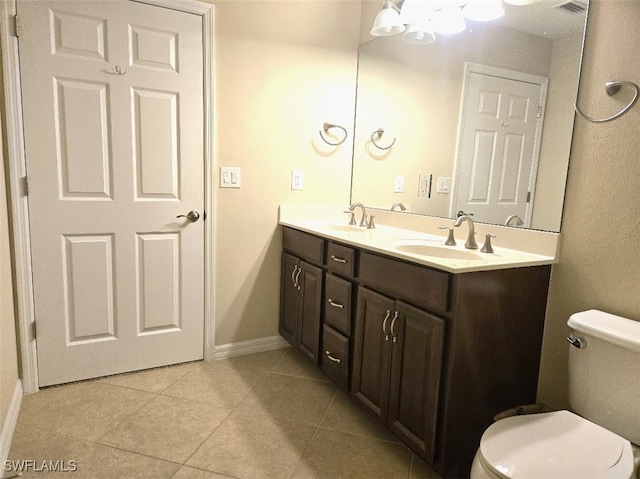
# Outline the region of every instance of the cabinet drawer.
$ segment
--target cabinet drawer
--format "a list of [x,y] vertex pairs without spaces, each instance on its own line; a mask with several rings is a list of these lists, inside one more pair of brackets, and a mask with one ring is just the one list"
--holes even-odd
[[325,324],[323,327],[323,345],[321,359],[321,363],[322,371],[341,388],[345,391],[349,389],[349,339]]
[[360,259],[359,278],[361,283],[372,287],[399,299],[403,299],[412,303],[439,311],[446,312],[449,306],[448,296],[450,275],[447,273],[407,263],[393,259],[369,253],[363,252]]
[[339,278],[331,274],[325,274],[325,287],[324,322],[341,333],[347,336],[351,336],[352,301],[353,295],[353,286],[351,282]]
[[324,260],[325,241],[323,239],[307,233],[290,228],[284,226],[283,231],[283,249],[286,251],[296,255],[317,265],[322,265]]
[[333,272],[337,273],[350,278],[354,277],[355,271],[355,250],[352,248],[334,243],[329,242],[327,248],[327,259],[326,264],[328,269]]

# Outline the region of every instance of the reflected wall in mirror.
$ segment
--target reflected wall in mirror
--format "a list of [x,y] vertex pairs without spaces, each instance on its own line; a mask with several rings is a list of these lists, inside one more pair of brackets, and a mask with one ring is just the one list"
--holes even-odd
[[[504,4],[506,14],[502,19],[487,23],[469,22],[465,31],[456,35],[438,36],[434,43],[420,46],[404,43],[401,35],[377,38],[361,46],[359,52],[355,137],[351,201],[361,201],[368,207],[387,209],[401,201],[410,213],[454,218],[460,210],[472,214],[475,221],[502,224],[515,215],[522,219],[524,227],[559,232],[574,119],[574,103],[577,92],[583,41],[587,12],[569,13],[554,0],[543,0],[535,4],[519,6]],[[517,218],[510,225],[519,226]]]

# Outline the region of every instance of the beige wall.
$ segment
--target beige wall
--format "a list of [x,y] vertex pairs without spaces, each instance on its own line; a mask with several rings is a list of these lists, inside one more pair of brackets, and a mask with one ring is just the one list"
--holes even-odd
[[[217,166],[238,166],[242,168],[242,189],[215,189],[216,345],[278,335],[280,258],[281,242],[277,221],[278,204],[299,204],[330,203],[348,205],[349,200],[356,66],[360,19],[360,3],[355,1],[272,1],[262,2],[228,1],[216,2],[216,159]],[[346,127],[350,138],[340,147],[330,148],[321,141],[318,132],[326,120]],[[302,170],[304,174],[304,191],[290,191],[290,170]]]
[[[545,331],[539,386],[539,401],[556,408],[567,407],[567,362],[568,346],[565,339],[568,332],[566,321],[571,313],[593,308],[640,320],[640,302],[638,292],[640,281],[640,166],[640,136],[637,131],[640,120],[640,105],[617,121],[598,125],[576,120],[562,225],[562,242],[559,265],[553,268]],[[637,34],[640,30],[640,2],[636,0],[591,0],[580,87],[580,104],[585,111],[594,116],[607,116],[620,106],[617,99],[606,98],[604,82],[615,78],[640,82],[640,63],[634,59],[640,58],[640,45]]]
[[15,318],[13,296],[13,286],[11,266],[8,217],[8,210],[6,201],[4,156],[2,145],[4,140],[0,136],[0,431],[5,422],[10,404],[18,379],[18,358],[16,349]]

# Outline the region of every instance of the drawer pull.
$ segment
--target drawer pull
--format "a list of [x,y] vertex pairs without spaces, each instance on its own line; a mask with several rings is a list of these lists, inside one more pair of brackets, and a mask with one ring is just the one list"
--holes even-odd
[[336,308],[343,309],[344,307],[343,303],[335,302],[333,300],[329,298],[328,301],[328,303],[332,306]]
[[387,333],[386,328],[386,323],[390,316],[390,310],[388,310],[387,309],[385,318],[384,318],[382,326],[383,334],[385,334],[385,341],[388,341],[389,337],[389,333]]
[[291,280],[293,284],[293,286],[297,288],[296,280],[295,279],[295,275],[297,271],[298,267],[298,265],[294,265],[294,268],[291,275]]
[[341,362],[342,361],[338,358],[332,357],[330,351],[326,350],[328,351],[325,351],[326,356],[332,361],[337,363],[340,364]]
[[334,255],[331,255],[331,259],[332,259],[337,262],[342,263],[347,263],[348,261],[346,259],[338,257]]

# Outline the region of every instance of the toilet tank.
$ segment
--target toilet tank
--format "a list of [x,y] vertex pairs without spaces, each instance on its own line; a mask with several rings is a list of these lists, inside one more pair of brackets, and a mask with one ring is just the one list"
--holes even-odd
[[567,322],[571,330],[570,337],[582,340],[582,347],[569,346],[569,401],[574,411],[589,420],[627,439],[636,445],[640,445],[640,322],[624,318],[596,310],[573,314]]

